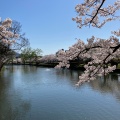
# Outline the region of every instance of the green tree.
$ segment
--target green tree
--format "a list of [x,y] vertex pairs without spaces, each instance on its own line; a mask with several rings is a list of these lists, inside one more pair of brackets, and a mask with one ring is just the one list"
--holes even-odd
[[22,50],[21,51],[21,58],[24,63],[28,63],[27,62],[31,64],[32,63],[36,63],[38,59],[39,56],[40,58],[42,51],[43,50],[36,48],[38,49],[33,49],[30,47],[28,47]]

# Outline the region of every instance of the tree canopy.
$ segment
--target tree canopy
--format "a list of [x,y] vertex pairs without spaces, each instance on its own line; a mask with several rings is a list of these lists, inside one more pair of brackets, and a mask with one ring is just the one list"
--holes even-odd
[[[86,69],[82,75],[80,76],[79,77],[79,83],[78,81],[77,85],[83,84],[81,83],[92,81],[90,80],[95,80],[97,76],[102,76],[107,74],[111,72],[116,69],[116,66],[114,65],[108,65],[109,61],[110,61],[120,55],[120,41],[119,43],[120,30],[116,30],[118,31],[112,31],[112,35],[107,39],[98,38],[94,36],[90,37],[92,38],[87,39],[87,43],[79,39],[78,39],[77,43],[76,43],[70,47],[69,48],[69,49],[65,51],[63,50],[58,51],[57,54],[58,58],[61,62],[55,67],[59,68],[62,67],[67,67],[67,69],[70,65],[69,64],[70,60],[76,59],[80,57],[80,58],[84,59],[85,58],[91,58],[87,65],[86,63],[84,66],[85,70]],[[115,1],[113,5],[109,5],[105,6],[105,2],[109,0],[83,0],[83,3],[79,4],[75,7],[77,13],[77,17],[73,18],[73,19],[78,25],[78,27],[82,29],[85,26],[90,26],[92,25],[94,27],[100,28],[106,23],[113,20],[119,20],[120,16],[117,15],[117,11],[119,11],[120,7],[120,2],[119,0]]]
[[40,55],[41,57],[42,50],[37,48],[38,49],[33,49],[30,47],[28,47],[22,50],[21,51],[21,57],[23,62],[29,61],[30,62],[35,61],[33,62],[37,61],[37,59]]
[[22,48],[28,45],[29,43],[28,39],[26,38],[24,33],[21,33],[21,26],[19,22],[15,21],[11,22],[13,21],[9,18],[5,19],[4,21],[0,21],[0,71],[1,69],[6,62],[12,57],[10,56],[13,56],[15,52],[21,50],[21,48]]

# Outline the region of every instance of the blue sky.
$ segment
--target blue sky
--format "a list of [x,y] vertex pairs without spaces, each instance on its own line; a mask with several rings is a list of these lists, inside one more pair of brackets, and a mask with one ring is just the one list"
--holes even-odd
[[85,41],[86,39],[92,37],[90,36],[95,35],[97,37],[107,38],[109,37],[111,32],[109,31],[113,30],[113,26],[118,29],[118,25],[114,23],[109,23],[106,25],[101,29],[92,28],[87,28],[79,29],[74,21],[72,21],[72,17],[76,17],[75,7],[79,2],[79,0],[1,0],[0,7],[0,17],[3,19],[8,18],[8,17],[14,20],[19,21],[22,25],[22,31],[26,33],[26,37],[29,38],[30,42],[30,46],[33,48],[39,48],[43,50],[43,55],[49,54],[53,54],[59,50],[60,49],[66,49],[77,41],[75,38],[79,38]]

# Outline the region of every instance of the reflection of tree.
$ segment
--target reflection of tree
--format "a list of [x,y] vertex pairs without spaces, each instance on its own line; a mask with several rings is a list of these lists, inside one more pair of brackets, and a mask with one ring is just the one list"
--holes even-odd
[[57,72],[56,73],[58,77],[61,77],[61,79],[65,78],[69,78],[66,80],[70,80],[68,82],[73,85],[74,85],[78,82],[78,78],[81,73],[82,72],[77,70],[63,69],[59,69],[55,71]]
[[118,99],[120,100],[120,81],[118,80],[118,76],[119,77],[117,73],[112,73],[114,74],[107,75],[104,79],[104,77],[99,78],[96,80],[89,83],[90,86],[95,90],[99,91],[103,93],[109,93],[115,95],[117,98]]
[[21,98],[21,94],[16,91],[12,88],[14,80],[13,82],[12,77],[8,77],[10,76],[10,72],[7,76],[6,73],[5,73],[2,75],[1,73],[0,78],[0,120],[24,120],[25,116],[30,109],[30,102],[28,100],[24,100]]
[[9,72],[13,73],[14,72],[18,70],[19,71],[20,69],[22,73],[28,73],[32,72],[30,73],[36,72],[37,68],[36,66],[31,66],[33,65],[29,66],[31,65],[9,65],[5,66],[5,69],[10,71]]
[[[1,110],[0,115],[0,120],[24,120],[26,114],[29,110],[30,108],[30,104],[26,102],[27,103],[24,103],[26,107],[27,105],[27,109],[23,106],[21,106],[19,105],[14,108],[14,106],[12,105],[9,104],[11,103],[7,104],[6,103],[7,107],[5,109],[4,107],[6,106],[1,107],[1,109],[0,112]],[[0,105],[1,106],[1,103]]]
[[[119,78],[120,80],[119,76],[120,77],[117,73],[113,73],[111,74],[106,76],[105,78],[103,77],[99,78],[101,77],[97,78],[97,80],[92,81],[89,83],[87,84],[90,85],[92,89],[96,90],[103,93],[109,93],[115,95],[117,98],[118,99],[120,100],[120,82]],[[64,77],[69,78],[67,79],[70,84],[72,84],[73,87],[76,83],[77,83],[79,75],[83,72],[81,71],[80,71],[76,70],[78,71],[65,69],[59,69],[61,70],[56,70],[56,73],[58,77],[61,77],[61,79],[64,79]]]
[[[37,67],[36,66],[32,66],[25,65],[21,66],[22,68],[21,69],[23,73],[33,73],[37,71]],[[19,68],[18,67],[18,69],[19,69]],[[24,68],[24,69],[23,70],[23,68]]]

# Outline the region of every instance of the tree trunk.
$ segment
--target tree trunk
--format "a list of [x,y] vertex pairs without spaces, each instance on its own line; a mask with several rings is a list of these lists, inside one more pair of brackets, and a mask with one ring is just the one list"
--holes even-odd
[[4,65],[4,63],[0,63],[0,73]]

